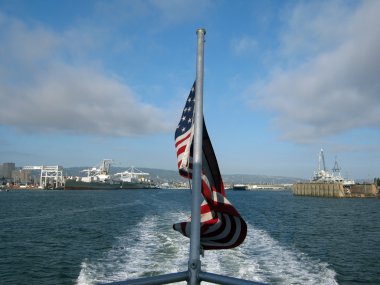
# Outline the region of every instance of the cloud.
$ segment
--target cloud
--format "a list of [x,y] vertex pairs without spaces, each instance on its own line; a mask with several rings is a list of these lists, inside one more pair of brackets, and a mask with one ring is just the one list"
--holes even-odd
[[[285,68],[277,67],[268,80],[251,86],[247,92],[256,94],[251,103],[255,105],[263,106],[274,112],[276,116],[274,123],[283,133],[283,138],[300,143],[313,142],[322,137],[326,137],[352,130],[362,128],[380,128],[380,82],[378,78],[380,73],[380,30],[376,27],[380,26],[380,1],[364,1],[362,5],[350,13],[342,13],[335,5],[325,4],[317,14],[311,9],[301,8],[304,13],[299,19],[300,7],[295,7],[287,30],[283,31],[287,35],[282,46],[282,52],[288,56],[294,56],[301,53],[302,61],[295,64],[299,58],[293,58],[293,64]],[[319,47],[311,50],[307,47],[313,44]],[[339,19],[340,24],[334,25],[335,20]],[[310,39],[316,34],[314,42]],[[326,18],[321,21],[321,14]],[[288,57],[283,62],[288,63]]]
[[352,7],[346,6],[340,1],[333,1],[329,2],[325,1],[309,1],[311,2],[300,3],[287,13],[284,13],[283,18],[287,19],[284,25],[284,30],[280,37],[281,43],[281,51],[284,56],[305,55],[313,54],[331,49],[342,43],[349,34],[348,18],[352,16]]
[[231,46],[234,53],[234,54],[239,55],[246,53],[248,53],[254,51],[257,47],[257,41],[254,39],[248,36],[243,36],[243,37],[236,39],[232,40]]
[[51,132],[60,132],[120,136],[129,136],[167,132],[173,128],[167,121],[167,114],[162,110],[152,105],[139,101],[131,89],[119,79],[103,71],[100,62],[91,60],[77,52],[81,49],[84,54],[87,47],[94,46],[93,43],[98,43],[90,30],[81,40],[73,30],[58,34],[42,26],[27,27],[22,21],[0,14],[0,51],[1,55],[0,66],[0,97],[2,108],[0,115],[0,125],[5,125],[28,131]]

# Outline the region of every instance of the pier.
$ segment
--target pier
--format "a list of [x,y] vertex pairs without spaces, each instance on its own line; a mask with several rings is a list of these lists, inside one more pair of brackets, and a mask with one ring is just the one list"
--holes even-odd
[[350,185],[351,186],[347,187],[342,183],[336,183],[311,182],[307,183],[297,183],[293,185],[292,189],[294,195],[299,196],[329,197],[332,198],[372,198],[379,197],[378,189],[376,185],[367,183]]

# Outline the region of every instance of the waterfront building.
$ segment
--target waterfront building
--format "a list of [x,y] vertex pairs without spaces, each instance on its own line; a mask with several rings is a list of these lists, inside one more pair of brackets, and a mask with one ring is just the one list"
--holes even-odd
[[6,179],[11,179],[12,177],[12,173],[15,169],[15,163],[11,162],[5,162],[7,163],[2,163],[0,166],[0,175],[1,179],[3,177]]
[[30,170],[20,169],[18,170],[16,170],[12,171],[12,182],[19,184],[26,185],[34,182],[35,180],[35,178],[31,175],[31,171]]

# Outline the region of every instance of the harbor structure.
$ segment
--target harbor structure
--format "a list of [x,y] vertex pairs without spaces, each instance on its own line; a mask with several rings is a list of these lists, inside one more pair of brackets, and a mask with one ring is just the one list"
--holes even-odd
[[310,182],[298,183],[293,184],[292,190],[294,195],[301,196],[328,197],[338,198],[361,197],[378,197],[378,189],[375,184],[367,183],[355,183],[355,180],[343,178],[339,171],[341,170],[336,159],[332,172],[328,171],[326,167],[323,149],[319,152],[318,168]]
[[39,187],[41,189],[62,189],[63,187],[64,182],[63,175],[63,167],[57,165],[55,166],[47,166],[41,165],[43,166],[25,166],[21,169],[28,171],[36,170],[40,170],[40,174]]
[[64,190],[105,190],[128,189],[139,189],[158,188],[148,177],[150,173],[143,172],[134,167],[132,167],[125,171],[111,175],[110,172],[110,168],[113,161],[112,159],[104,159],[99,165],[88,169],[81,170],[88,175],[81,177],[79,176],[66,178],[64,184]]

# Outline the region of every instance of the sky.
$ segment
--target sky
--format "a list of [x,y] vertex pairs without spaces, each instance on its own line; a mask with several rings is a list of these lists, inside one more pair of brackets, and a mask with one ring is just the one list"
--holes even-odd
[[90,1],[0,0],[0,163],[15,162],[17,166],[34,165],[95,166],[103,159],[114,159],[115,165],[177,170],[174,133],[187,97],[196,75],[197,28],[206,29],[204,52],[204,116],[222,174],[253,174],[311,178],[318,165],[318,152],[323,148],[328,169],[333,169],[335,158],[341,167],[343,177],[370,180],[380,175],[380,1],[242,1],[116,0]]

